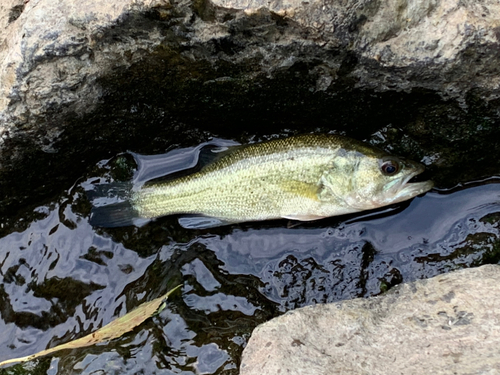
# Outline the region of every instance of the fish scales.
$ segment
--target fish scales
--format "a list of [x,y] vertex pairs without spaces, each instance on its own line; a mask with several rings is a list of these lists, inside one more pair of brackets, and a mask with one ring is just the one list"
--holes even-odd
[[230,154],[195,174],[139,191],[135,202],[142,217],[153,217],[178,213],[201,213],[209,216],[222,217],[228,220],[237,220],[243,216],[261,220],[272,217],[277,218],[297,212],[308,211],[319,205],[317,199],[311,196],[310,185],[318,185],[318,177],[332,162],[341,145],[330,142],[326,147],[315,137],[306,137],[295,142],[288,142],[281,140],[261,145],[250,145]]

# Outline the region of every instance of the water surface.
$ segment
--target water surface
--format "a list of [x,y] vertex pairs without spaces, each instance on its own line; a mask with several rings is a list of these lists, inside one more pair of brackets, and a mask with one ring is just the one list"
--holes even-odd
[[[411,201],[379,211],[292,225],[286,220],[242,224],[199,231],[187,230],[180,227],[175,217],[162,218],[138,228],[95,229],[88,224],[89,205],[85,191],[103,183],[131,178],[139,185],[168,171],[173,172],[195,167],[203,145],[159,156],[146,157],[135,154],[136,164],[125,154],[99,164],[89,176],[84,176],[50,205],[38,207],[35,220],[10,224],[0,242],[0,360],[28,355],[87,334],[145,302],[165,293],[179,282],[183,284],[181,291],[171,297],[165,310],[128,334],[107,344],[62,353],[24,365],[27,373],[68,374],[237,374],[240,355],[255,326],[289,310],[308,305],[376,295],[399,283],[429,277],[456,269],[498,262],[500,258],[500,236],[498,222],[500,215],[500,178],[494,178],[444,191],[436,189]],[[9,374],[22,368],[17,365],[1,372]]]

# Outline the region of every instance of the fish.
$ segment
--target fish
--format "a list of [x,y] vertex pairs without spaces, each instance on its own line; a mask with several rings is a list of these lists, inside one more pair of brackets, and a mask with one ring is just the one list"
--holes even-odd
[[90,225],[101,227],[139,226],[148,221],[167,215],[183,215],[178,219],[182,227],[193,229],[203,229],[237,223],[281,219],[309,221],[370,210],[408,200],[428,191],[433,187],[433,181],[414,182],[413,178],[424,171],[424,165],[404,158],[391,155],[384,151],[363,142],[339,135],[325,134],[306,134],[251,144],[232,147],[212,162],[193,173],[161,182],[146,183],[138,188],[131,188],[122,202],[91,208]]

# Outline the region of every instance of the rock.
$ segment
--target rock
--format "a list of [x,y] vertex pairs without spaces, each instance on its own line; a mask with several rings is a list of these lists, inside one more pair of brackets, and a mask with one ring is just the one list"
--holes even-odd
[[366,299],[359,299],[324,305],[316,305],[294,310],[259,326],[255,329],[243,354],[240,370],[241,375],[306,374],[492,374],[500,372],[500,301],[497,297],[500,278],[500,265],[487,265],[473,269],[466,269],[429,279],[399,285],[384,295]]
[[[499,24],[500,5],[495,0],[487,0],[480,3],[455,0],[428,0],[420,2],[366,0],[358,2],[331,2],[324,0],[297,0],[268,2],[261,0],[112,0],[104,2],[96,0],[7,0],[0,8],[0,157],[0,197],[0,210],[28,201],[38,202],[61,184],[74,181],[89,164],[127,149],[139,150],[153,139],[168,139],[158,147],[160,151],[195,128],[225,136],[245,132],[276,132],[285,129],[315,130],[333,128],[363,138],[389,124],[398,129],[423,116],[414,128],[444,133],[444,140],[434,140],[428,147],[437,162],[445,160],[443,142],[458,144],[453,126],[450,135],[440,116],[426,119],[429,103],[449,99],[442,116],[464,128],[469,139],[485,132],[485,139],[491,139],[498,118],[500,73]],[[470,150],[470,146],[461,144],[460,149]],[[470,152],[466,160],[476,160]]]

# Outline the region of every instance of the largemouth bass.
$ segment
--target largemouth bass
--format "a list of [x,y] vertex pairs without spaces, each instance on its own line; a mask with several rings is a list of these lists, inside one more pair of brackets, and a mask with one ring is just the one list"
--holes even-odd
[[359,141],[336,135],[314,135],[310,134],[237,147],[195,173],[165,182],[146,184],[139,189],[130,191],[127,202],[92,208],[90,223],[95,226],[112,227],[135,224],[137,219],[151,219],[172,214],[190,214],[189,219],[180,219],[180,223],[185,227],[198,229],[243,222],[285,218],[293,220],[307,221],[368,210],[408,200],[431,189],[433,181],[409,182],[412,178],[424,170],[423,165],[403,158],[399,158]]

